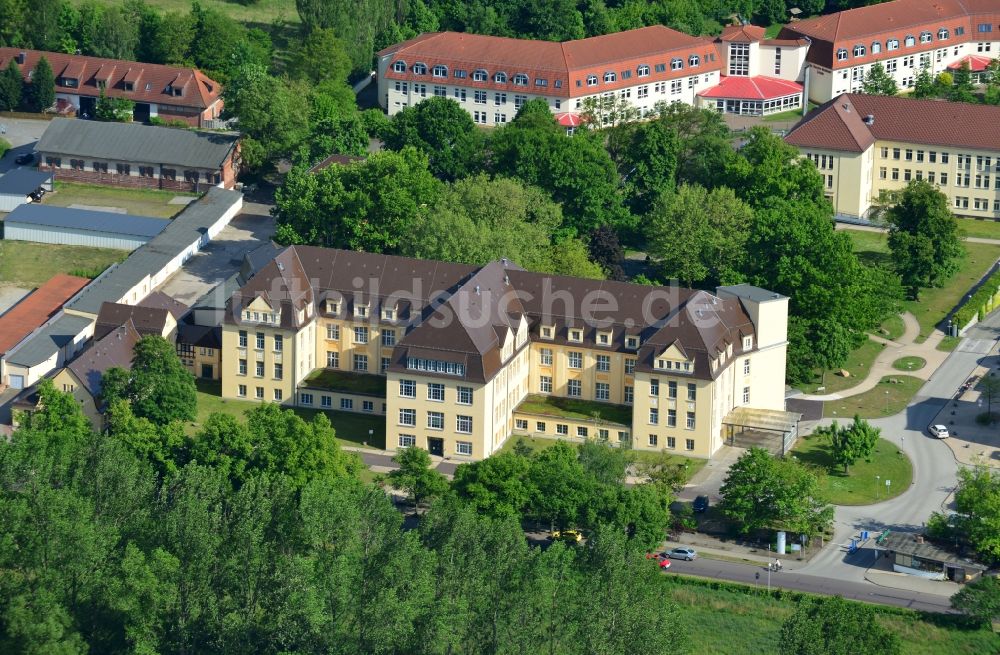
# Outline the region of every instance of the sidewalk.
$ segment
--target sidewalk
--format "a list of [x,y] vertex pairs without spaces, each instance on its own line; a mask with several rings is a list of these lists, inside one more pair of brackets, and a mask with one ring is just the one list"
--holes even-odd
[[[977,387],[973,387],[949,400],[933,421],[948,426],[951,436],[944,441],[952,451],[957,461],[962,465],[971,466],[980,461],[995,468],[1000,468],[1000,425],[980,425],[975,420],[978,415],[985,412],[990,405]],[[996,375],[1000,375],[998,352],[999,344],[994,344],[988,354],[981,360],[981,364],[974,369],[972,376],[981,378],[992,372]],[[1000,413],[1000,398],[994,397],[992,402],[998,405],[990,410],[995,414]]]
[[949,581],[931,580],[908,574],[895,572],[888,568],[888,558],[882,557],[877,560],[876,564],[866,571],[865,578],[868,582],[884,587],[898,589],[939,596],[950,597],[962,589],[963,585]]
[[798,553],[791,553],[780,557],[776,552],[767,550],[766,545],[761,548],[735,541],[726,541],[701,533],[684,533],[679,535],[679,539],[668,538],[664,543],[663,550],[669,550],[678,546],[693,547],[701,558],[714,559],[765,566],[775,560],[776,556],[780,559],[785,570],[796,570],[805,567],[813,555],[819,553],[820,549],[807,550],[805,559],[800,560]]
[[[903,312],[901,316],[905,327],[904,334],[895,341],[869,334],[869,338],[885,345],[883,350],[875,359],[867,377],[856,385],[840,392],[822,395],[812,394],[801,394],[794,396],[800,399],[822,401],[836,400],[866,392],[875,388],[883,377],[889,376],[908,375],[927,381],[947,358],[950,352],[938,350],[937,346],[945,336],[942,331],[936,330],[922,343],[915,343],[921,329],[915,317],[910,312]],[[921,369],[913,371],[901,371],[892,366],[893,362],[908,355],[922,358],[926,363]]]

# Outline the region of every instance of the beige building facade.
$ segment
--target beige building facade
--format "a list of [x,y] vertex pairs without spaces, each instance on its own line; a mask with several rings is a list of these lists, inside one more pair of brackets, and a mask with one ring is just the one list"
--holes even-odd
[[1000,221],[1000,134],[995,127],[1000,124],[1000,108],[986,105],[851,94],[841,96],[815,110],[792,129],[785,139],[815,164],[824,181],[825,192],[838,215],[849,218],[866,218],[885,192],[900,191],[912,180],[925,180],[937,186],[947,197],[954,214],[962,217]]
[[479,267],[295,245],[282,251],[230,298],[222,331],[222,396],[322,410],[355,412],[384,416],[387,451],[416,446],[442,457],[471,461],[491,456],[516,434],[575,440],[598,439],[637,449],[710,457],[732,433],[726,423],[735,408],[747,407],[788,417],[783,407],[788,298],[750,286],[722,287],[715,293],[528,273],[505,260]]

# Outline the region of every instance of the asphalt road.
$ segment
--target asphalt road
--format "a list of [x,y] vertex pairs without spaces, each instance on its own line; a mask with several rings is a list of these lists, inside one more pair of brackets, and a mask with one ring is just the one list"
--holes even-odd
[[[951,612],[948,598],[913,591],[887,588],[869,583],[822,577],[785,570],[770,574],[770,587],[827,595],[839,595],[844,598],[872,603],[904,607],[919,611],[938,612]],[[690,575],[731,581],[759,586],[763,590],[767,588],[768,574],[765,566],[748,565],[702,558],[691,562],[672,559],[669,574]]]
[[972,328],[960,345],[922,387],[906,409],[897,415],[870,421],[882,430],[883,437],[900,446],[914,464],[913,482],[909,490],[889,501],[867,506],[837,506],[835,517],[835,535],[831,545],[818,554],[802,569],[803,573],[870,585],[864,581],[864,567],[846,565],[846,553],[839,547],[863,529],[876,533],[886,528],[898,531],[919,531],[933,511],[947,511],[957,482],[957,464],[951,451],[943,442],[928,435],[926,428],[986,355],[993,342],[1000,334],[1000,312],[995,312],[981,324]]

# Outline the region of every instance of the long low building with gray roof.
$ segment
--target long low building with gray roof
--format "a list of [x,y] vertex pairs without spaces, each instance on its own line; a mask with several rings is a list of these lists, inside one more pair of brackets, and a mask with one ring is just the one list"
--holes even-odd
[[200,192],[215,186],[231,190],[236,184],[239,136],[235,133],[200,131],[129,123],[101,122],[72,119],[53,119],[36,146],[40,170],[53,172],[57,180],[124,186]]
[[122,263],[114,265],[93,281],[63,307],[62,311],[48,323],[9,351],[0,362],[0,380],[10,380],[14,375],[26,385],[30,385],[53,370],[62,366],[76,355],[94,333],[94,326],[102,305],[106,302],[133,305],[139,303],[176,272],[191,257],[211,241],[242,210],[242,193],[214,188],[203,197],[186,208],[150,241],[136,250]]
[[4,221],[4,239],[8,240],[117,249],[131,251],[147,243],[165,229],[172,222],[168,219],[38,204],[27,204],[19,207],[9,214]]

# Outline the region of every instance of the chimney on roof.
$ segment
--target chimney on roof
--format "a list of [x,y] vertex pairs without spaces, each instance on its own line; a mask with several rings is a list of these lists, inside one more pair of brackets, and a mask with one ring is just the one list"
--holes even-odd
[[510,284],[509,275],[505,274],[504,277],[504,281],[505,285],[509,285]]
[[279,271],[283,271],[284,269],[283,263],[281,262],[277,262],[277,269],[278,267]]
[[871,114],[867,114],[864,119],[864,123],[868,126],[874,125],[875,119],[874,115]]
[[475,287],[475,293],[477,296],[480,295],[480,287],[481,286],[477,285]]
[[843,102],[842,107],[844,111],[849,113],[850,111],[850,106],[848,103],[844,103]]
[[925,543],[924,542],[924,537],[921,535],[917,535],[916,538],[916,543],[921,544]]
[[20,65],[24,65],[26,61],[26,54],[23,50],[17,54],[15,58],[17,63]]

